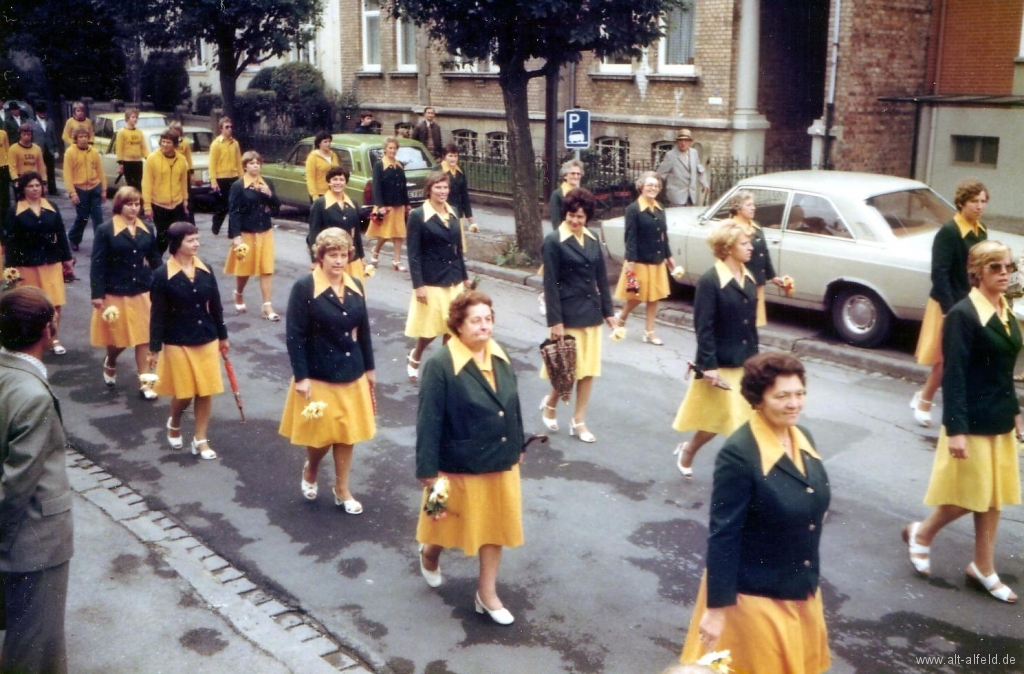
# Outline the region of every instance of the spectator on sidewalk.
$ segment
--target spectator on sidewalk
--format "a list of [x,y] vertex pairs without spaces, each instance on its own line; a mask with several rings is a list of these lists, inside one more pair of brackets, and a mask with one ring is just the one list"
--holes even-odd
[[701,205],[702,199],[710,193],[710,187],[704,166],[700,162],[697,150],[693,148],[693,138],[689,129],[682,129],[676,136],[677,147],[667,152],[657,171],[664,182],[666,195],[670,205],[678,206]]
[[83,102],[79,101],[73,104],[72,113],[72,117],[66,121],[62,136],[66,150],[75,144],[73,132],[75,129],[80,127],[86,129],[88,133],[88,143],[92,143],[94,139],[94,130],[92,122],[87,116],[85,105]]
[[76,219],[68,235],[72,250],[77,251],[83,238],[86,224],[91,217],[94,231],[102,222],[102,204],[106,202],[106,180],[103,172],[99,153],[90,143],[90,133],[85,127],[78,127],[73,131],[74,143],[65,153],[63,179],[72,203],[76,208]]
[[7,111],[7,115],[4,121],[4,129],[7,133],[10,143],[15,142],[19,135],[22,124],[27,121],[22,115],[22,111],[18,103],[14,101],[9,101],[6,107]]
[[435,159],[440,159],[443,148],[442,143],[442,132],[438,124],[434,121],[436,113],[434,108],[429,106],[425,108],[423,115],[423,120],[417,124],[412,133],[412,138],[424,144]]
[[35,117],[31,122],[33,130],[33,139],[41,148],[46,169],[45,173],[47,188],[51,194],[55,194],[57,188],[56,184],[55,163],[60,156],[63,146],[57,132],[55,124],[48,116],[48,106],[44,101],[36,104]]
[[376,134],[376,130],[374,127],[373,113],[365,110],[360,112],[359,116],[360,120],[359,125],[354,129],[352,133],[359,134]]
[[118,131],[115,141],[115,154],[118,164],[118,173],[124,177],[125,184],[141,191],[145,151],[143,133],[136,127],[139,117],[139,111],[135,108],[128,108],[125,112],[125,127]]
[[58,402],[47,382],[47,371],[40,358],[51,342],[54,307],[39,288],[25,287],[6,292],[0,299],[0,423],[0,455],[3,484],[0,488],[0,577],[2,581],[6,631],[0,661],[4,672],[40,672],[63,674],[67,672],[65,634],[64,630],[70,559],[73,553],[72,495],[66,471],[66,441]]
[[[12,181],[17,180],[20,176],[30,172],[44,173],[44,166],[41,148],[33,142],[33,133],[32,126],[28,123],[24,123],[19,130],[19,141],[11,146],[9,152],[9,157],[11,176]],[[50,186],[44,181],[44,195]],[[21,196],[16,191],[15,198],[20,200]]]
[[147,158],[144,169],[141,191],[145,215],[155,224],[158,248],[161,255],[168,249],[167,232],[172,223],[188,220],[189,207],[187,185],[187,163],[184,157],[176,151],[177,137],[171,131],[166,131],[160,135],[160,147]]
[[233,123],[229,117],[221,117],[219,125],[221,133],[211,144],[209,155],[209,176],[212,189],[217,199],[212,220],[212,230],[214,237],[218,235],[228,214],[228,199],[231,187],[243,173],[240,145],[233,135]]

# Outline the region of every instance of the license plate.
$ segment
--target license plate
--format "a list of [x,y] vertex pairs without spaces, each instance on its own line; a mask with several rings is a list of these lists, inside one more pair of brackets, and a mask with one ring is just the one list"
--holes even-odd
[[424,195],[424,192],[421,188],[417,190],[408,190],[408,195],[410,199],[422,199]]

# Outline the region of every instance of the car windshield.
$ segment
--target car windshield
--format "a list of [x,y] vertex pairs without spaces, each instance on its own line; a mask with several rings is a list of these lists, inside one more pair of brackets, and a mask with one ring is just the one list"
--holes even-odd
[[875,196],[866,200],[866,204],[876,210],[889,225],[896,237],[919,234],[934,230],[954,217],[955,210],[935,192],[929,188],[911,189]]
[[[154,117],[147,116],[141,117],[137,120],[136,128],[140,129],[149,128],[162,128],[167,126],[167,122],[166,118],[159,116]],[[115,131],[119,130],[125,127],[125,121],[123,118],[114,120]]]
[[[405,170],[429,169],[432,165],[432,162],[430,158],[421,148],[413,146],[400,146],[396,155],[396,159],[402,163]],[[369,151],[372,166],[379,164],[383,155],[383,148],[374,148]]]
[[189,141],[193,153],[204,153],[209,152],[211,144],[213,140],[213,136],[212,132],[206,131],[186,131],[185,135]]

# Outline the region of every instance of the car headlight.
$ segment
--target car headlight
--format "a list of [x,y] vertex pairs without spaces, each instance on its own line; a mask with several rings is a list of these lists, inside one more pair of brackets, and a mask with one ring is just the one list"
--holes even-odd
[[204,170],[201,175],[203,183],[205,184],[209,184],[210,182],[209,170]]

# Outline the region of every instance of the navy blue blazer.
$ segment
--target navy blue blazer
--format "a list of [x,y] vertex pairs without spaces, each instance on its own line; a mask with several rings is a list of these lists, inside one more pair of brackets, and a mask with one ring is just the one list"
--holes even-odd
[[109,221],[97,228],[91,256],[90,281],[92,299],[102,299],[105,295],[132,296],[148,292],[152,283],[153,270],[162,265],[162,258],[154,235],[141,220],[137,220],[136,234],[133,238],[120,216],[114,215],[122,229],[115,235],[115,220]]
[[295,381],[309,378],[331,383],[348,383],[356,380],[366,372],[375,369],[369,318],[362,285],[357,279],[347,277],[342,298],[335,293],[322,269],[317,268],[314,272],[299,279],[292,288],[286,314],[286,342]]
[[961,234],[955,219],[943,224],[936,234],[932,247],[931,279],[932,283],[930,297],[938,302],[945,316],[955,304],[967,296],[971,288],[967,272],[968,251],[974,245],[987,239],[987,231],[981,227],[977,236],[972,232],[965,237]]
[[569,328],[582,328],[600,325],[605,318],[613,316],[614,312],[601,245],[595,237],[585,234],[583,247],[571,234],[562,242],[562,230],[558,228],[544,239],[542,250],[544,269],[544,286],[547,323],[549,327],[560,323]]
[[694,304],[694,321],[697,338],[697,352],[696,363],[703,371],[723,367],[740,367],[751,356],[758,352],[758,335],[756,325],[756,287],[753,278],[745,273],[742,288],[733,277],[722,287],[717,263],[697,281]]
[[224,340],[228,338],[218,287],[212,271],[199,258],[195,258],[195,277],[192,281],[183,273],[177,260],[173,257],[155,271],[151,292],[150,346],[151,352],[160,352],[164,343],[182,346],[195,346],[205,344],[216,339]]
[[314,261],[316,261],[312,248],[319,233],[328,228],[338,227],[344,230],[352,237],[354,250],[350,256],[350,261],[361,260],[364,256],[359,214],[357,209],[351,204],[344,202],[335,202],[330,206],[326,206],[326,196],[315,199],[310,209],[309,230],[306,241]]
[[637,262],[645,264],[658,264],[664,262],[671,254],[668,240],[666,215],[664,209],[655,207],[654,212],[646,209],[641,211],[639,201],[635,201],[626,208],[624,217],[625,259],[631,262]]
[[[468,279],[463,255],[461,229],[458,217],[450,213],[443,214],[447,217],[447,227],[441,220],[442,215],[434,213],[428,202],[411,212],[407,224],[407,245],[411,278],[414,289],[425,286],[444,287],[452,287]],[[427,208],[432,214],[427,218]]]
[[464,218],[469,218],[473,216],[469,195],[468,181],[464,172],[460,169],[453,173],[445,172],[449,179],[450,190],[448,199],[448,203],[452,206],[458,216]]
[[[805,600],[817,590],[819,579],[819,545],[823,521],[830,502],[830,484],[822,462],[806,452],[801,453],[807,475],[802,475],[788,455],[783,455],[765,476],[758,447],[749,421],[731,435],[717,456],[713,481],[707,559],[707,607],[716,608],[735,605],[737,593],[786,600]],[[813,448],[813,440],[807,430],[799,427]]]
[[260,233],[270,230],[272,226],[272,216],[280,208],[280,202],[272,182],[264,178],[259,178],[271,189],[271,195],[267,196],[253,187],[246,188],[244,175],[233,183],[229,192],[229,223],[228,236],[232,239],[239,236],[241,232],[254,233]]
[[753,248],[751,259],[746,265],[754,277],[757,286],[765,286],[768,280],[777,276],[771,259],[763,229],[758,226],[754,226],[751,241]]
[[372,197],[374,206],[404,206],[410,203],[405,172],[401,162],[385,169],[382,162],[377,162],[373,167]]
[[5,266],[13,267],[17,266],[32,267],[71,260],[73,256],[60,212],[44,198],[41,210],[38,216],[28,206],[27,202],[21,201],[10,209],[6,226],[2,233],[2,241],[4,248]]

